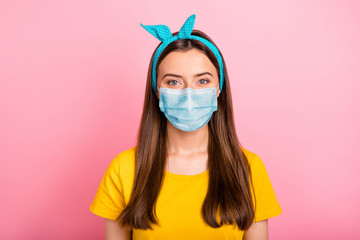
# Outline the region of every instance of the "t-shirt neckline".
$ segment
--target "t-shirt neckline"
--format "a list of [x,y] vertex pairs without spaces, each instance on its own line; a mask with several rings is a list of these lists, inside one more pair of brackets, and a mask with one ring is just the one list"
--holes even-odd
[[173,173],[170,172],[165,169],[165,176],[173,179],[189,181],[193,180],[202,179],[208,176],[209,169],[206,170],[198,174],[192,175],[177,174]]

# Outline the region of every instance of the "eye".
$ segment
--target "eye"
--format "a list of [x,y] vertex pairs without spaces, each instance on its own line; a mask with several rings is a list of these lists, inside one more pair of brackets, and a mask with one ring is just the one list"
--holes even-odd
[[168,83],[167,84],[172,86],[177,85],[178,81],[174,80],[170,80],[166,82]]
[[209,80],[205,79],[200,79],[198,82],[201,84],[205,84],[209,82]]

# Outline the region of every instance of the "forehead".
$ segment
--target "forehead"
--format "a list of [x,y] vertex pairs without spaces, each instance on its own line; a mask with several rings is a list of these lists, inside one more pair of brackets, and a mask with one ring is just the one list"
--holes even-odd
[[200,50],[195,48],[187,51],[180,51],[178,50],[170,52],[163,60],[160,64],[158,68],[158,75],[165,74],[170,72],[172,73],[184,75],[189,74],[195,74],[200,72],[207,71],[214,73],[216,72],[216,67],[212,63],[205,53]]

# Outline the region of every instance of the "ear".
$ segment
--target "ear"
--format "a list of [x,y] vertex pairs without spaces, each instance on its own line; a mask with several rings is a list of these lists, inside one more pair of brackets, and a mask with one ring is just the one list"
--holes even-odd
[[160,92],[158,88],[156,88],[156,93],[155,93],[158,99],[159,99],[160,95],[159,97],[160,93]]

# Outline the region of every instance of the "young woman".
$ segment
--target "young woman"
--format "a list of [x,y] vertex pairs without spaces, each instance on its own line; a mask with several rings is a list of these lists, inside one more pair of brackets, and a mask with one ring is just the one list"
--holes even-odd
[[203,31],[193,30],[195,15],[190,15],[179,32],[171,33],[166,25],[141,25],[162,42],[152,55],[147,78],[145,98],[137,145],[118,154],[109,165],[103,177],[90,209],[93,213],[106,219],[105,232],[106,239],[245,239],[268,239],[268,219],[281,214],[282,210],[277,200],[263,162],[258,155],[242,147],[238,140],[235,129],[229,80],[224,59],[214,42]]

